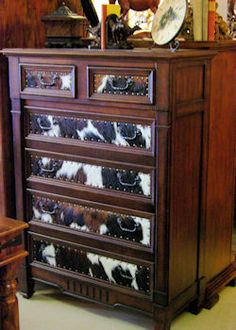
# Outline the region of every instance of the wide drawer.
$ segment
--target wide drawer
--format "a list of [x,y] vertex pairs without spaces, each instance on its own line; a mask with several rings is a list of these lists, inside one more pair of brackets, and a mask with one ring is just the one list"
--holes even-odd
[[141,167],[133,165],[109,163],[101,160],[88,159],[70,155],[65,155],[40,151],[31,150],[27,150],[26,157],[27,163],[27,178],[31,176],[36,176],[40,178],[49,179],[58,182],[64,182],[88,187],[102,191],[121,192],[126,195],[139,196],[149,199],[153,198],[154,184],[154,169]]
[[53,139],[50,138],[58,139],[62,143],[65,141],[75,143],[76,141],[83,142],[85,146],[93,147],[94,143],[101,146],[107,145],[115,148],[118,147],[123,147],[131,150],[138,149],[151,152],[154,148],[154,132],[155,122],[154,120],[120,117],[118,121],[116,116],[112,116],[95,114],[91,114],[80,112],[65,111],[61,112],[56,109],[45,109],[25,107],[25,136],[33,135],[42,136],[43,138],[47,137],[49,142]]
[[83,201],[63,196],[41,193],[33,191],[28,191],[27,196],[27,220],[47,226],[54,227],[56,231],[61,227],[66,234],[66,230],[70,233],[80,234],[80,238],[84,236],[109,242],[113,244],[128,245],[133,248],[152,251],[153,247],[153,215],[126,209],[122,210],[111,206],[92,203],[88,201]]
[[153,264],[129,258],[126,258],[115,255],[109,253],[105,254],[95,250],[82,246],[44,236],[30,233],[30,258],[32,265],[38,263],[43,264],[53,269],[64,270],[74,273],[85,278],[89,278],[95,282],[108,284],[115,288],[119,289],[122,288],[130,291],[130,293],[146,295],[151,295],[152,289]]

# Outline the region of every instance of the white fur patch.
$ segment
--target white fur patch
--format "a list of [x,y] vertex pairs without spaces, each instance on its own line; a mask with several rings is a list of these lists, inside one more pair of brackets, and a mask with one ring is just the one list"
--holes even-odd
[[70,225],[70,228],[78,230],[85,231],[89,232],[89,230],[87,226],[86,225],[82,226],[80,226],[76,223],[72,222]]
[[41,219],[41,214],[38,210],[38,208],[37,210],[34,206],[33,209],[34,217],[37,219]]
[[146,174],[139,172],[139,174],[138,174],[141,180],[140,185],[142,189],[145,196],[150,196],[151,192],[151,181],[150,174]]
[[64,90],[71,90],[71,86],[72,84],[71,80],[71,76],[69,73],[68,75],[64,75],[60,76],[62,82],[61,89]]
[[47,213],[43,213],[41,216],[41,220],[46,223],[53,223],[53,219],[51,215]]
[[105,257],[102,256],[99,258],[101,263],[102,264],[105,271],[107,275],[109,280],[111,283],[115,283],[115,280],[113,279],[112,272],[113,269],[120,264],[120,262],[116,260],[115,260]]
[[85,164],[87,165],[83,165],[83,169],[87,177],[85,184],[90,186],[100,188],[104,188],[102,177],[102,167],[100,166],[91,165]]
[[44,132],[45,137],[46,136],[53,137],[60,137],[61,134],[59,125],[58,124],[54,124],[53,118],[50,114],[49,116],[47,116],[48,121],[51,123],[51,129]]
[[53,244],[52,244],[48,246],[43,250],[42,255],[46,260],[48,264],[54,267],[56,267],[56,266],[55,249]]
[[104,224],[103,224],[99,227],[99,231],[100,235],[105,235],[108,231],[108,229],[106,225]]
[[87,122],[87,126],[85,127],[81,130],[76,130],[78,135],[79,135],[80,139],[83,141],[87,135],[92,134],[96,136],[101,140],[104,140],[104,138],[99,132],[96,127],[92,124],[91,120],[88,120]]
[[141,242],[141,244],[145,245],[150,246],[151,241],[150,240],[150,221],[148,219],[136,217],[134,219],[136,223],[139,223],[141,225],[143,234],[143,238]]
[[76,177],[76,176],[78,172],[80,168],[81,170],[82,165],[81,163],[69,161],[63,161],[62,167],[58,170],[56,174],[56,178],[65,177],[70,180]]
[[107,83],[108,79],[112,78],[111,79],[115,77],[114,75],[107,75],[103,77],[101,83],[97,89],[97,93],[103,93],[104,89],[105,90]]
[[99,259],[98,255],[96,255],[92,253],[87,253],[87,257],[92,264],[99,264]]
[[49,164],[51,160],[52,159],[45,157],[40,158],[42,159],[42,163],[43,167],[46,167],[48,164],[49,166]]

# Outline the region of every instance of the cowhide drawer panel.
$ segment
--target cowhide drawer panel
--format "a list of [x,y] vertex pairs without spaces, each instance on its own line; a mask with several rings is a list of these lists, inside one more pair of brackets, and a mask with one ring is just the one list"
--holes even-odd
[[122,258],[123,260],[116,258],[106,256],[83,247],[65,242],[57,241],[44,236],[41,237],[33,236],[31,244],[31,257],[32,261],[42,263],[54,268],[67,270],[89,278],[110,284],[117,287],[124,287],[134,292],[150,295],[151,290],[151,286],[150,282],[152,274],[152,265],[148,263],[136,262],[130,262]]
[[147,197],[151,197],[151,181],[152,173],[145,173],[141,171],[133,170],[126,170],[89,164],[85,163],[61,159],[44,157],[39,155],[32,154],[30,158],[31,166],[31,175],[65,181],[72,183],[78,183],[83,185],[101,189],[108,189],[128,193],[135,194]]
[[88,74],[89,86],[88,97],[92,99],[104,100],[109,101],[115,101],[135,103],[144,104],[153,104],[154,100],[154,70],[141,69],[129,68],[117,68],[113,67],[109,68],[101,67],[88,67]]
[[64,97],[71,98],[75,98],[75,66],[57,65],[46,65],[24,64],[20,66],[21,82],[21,94],[27,94],[45,96]]
[[29,120],[29,134],[36,134],[51,137],[65,138],[91,142],[97,142],[117,146],[142,148],[147,150],[151,150],[152,132],[151,125],[130,123],[130,122],[105,121],[71,117],[66,116],[48,115],[31,113]]
[[48,198],[41,196],[32,195],[30,198],[30,207],[32,211],[30,219],[57,226],[63,226],[76,231],[84,232],[101,236],[113,238],[113,240],[124,240],[134,244],[138,244],[141,246],[151,247],[151,219],[109,211],[99,208],[88,207],[77,203],[72,203],[57,199]]

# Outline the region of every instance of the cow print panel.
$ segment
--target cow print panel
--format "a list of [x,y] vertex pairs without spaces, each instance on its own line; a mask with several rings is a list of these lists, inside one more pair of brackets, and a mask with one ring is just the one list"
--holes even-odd
[[33,258],[35,261],[43,263],[53,267],[65,269],[96,279],[107,282],[111,284],[128,288],[143,293],[150,294],[150,268],[146,266],[138,265],[107,257],[88,252],[84,249],[79,249],[68,247],[64,245],[56,244],[49,242],[45,240],[33,239]]
[[33,219],[47,223],[64,226],[76,230],[84,232],[94,233],[141,244],[149,247],[151,243],[150,226],[150,221],[149,219],[128,215],[121,214],[82,206],[77,204],[72,204],[53,200],[42,197],[32,197],[32,203]]
[[52,159],[45,157],[31,156],[31,168],[32,174],[42,177],[78,183],[88,186],[104,189],[110,189],[135,194],[143,195],[149,197],[151,193],[151,174],[144,174],[146,173],[130,170],[124,170],[99,166],[70,161]]
[[151,127],[148,125],[135,124],[124,122],[116,122],[81,119],[47,115],[31,114],[30,119],[30,133],[53,137],[69,138],[84,141],[96,142],[110,144],[117,146],[130,147],[135,147],[147,149],[147,150],[151,148]]
[[127,96],[148,96],[149,90],[149,79],[147,76],[131,75],[119,75],[119,76],[103,74],[95,74],[93,79],[94,83],[94,92],[98,94],[124,95]]

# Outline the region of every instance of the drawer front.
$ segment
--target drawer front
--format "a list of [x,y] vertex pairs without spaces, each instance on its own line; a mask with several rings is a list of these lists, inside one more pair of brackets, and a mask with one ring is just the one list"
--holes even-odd
[[46,114],[39,114],[31,113],[29,120],[29,132],[26,133],[41,135],[49,137],[72,139],[87,142],[95,142],[121,147],[140,148],[148,150],[151,150],[152,132],[151,125],[139,124],[128,122],[106,121],[72,117],[66,116],[61,116]]
[[151,219],[128,214],[123,214],[105,210],[101,208],[88,207],[77,203],[70,203],[70,202],[57,199],[48,198],[41,196],[32,195],[30,198],[30,207],[32,211],[31,220],[35,220],[47,224],[51,224],[56,227],[61,226],[81,233],[85,232],[97,237],[97,236],[101,236],[112,239],[114,241],[124,241],[129,243],[145,247],[150,247],[152,242],[151,227]]
[[114,287],[122,287],[134,292],[143,294],[150,295],[151,289],[150,281],[152,274],[152,264],[124,260],[117,258],[109,257],[80,246],[63,242],[46,237],[38,237],[36,236],[31,238],[31,257],[32,261],[42,263],[50,267],[70,271],[91,279],[109,284],[110,284]]
[[88,67],[89,93],[89,98],[94,99],[110,101],[115,101],[135,103],[144,104],[153,104],[154,98],[153,91],[155,90],[154,85],[154,70],[141,69],[117,68],[113,67],[109,68],[105,67]]
[[127,170],[101,166],[57,158],[58,157],[50,158],[33,154],[32,153],[30,159],[31,165],[30,175],[34,175],[40,177],[53,179],[59,181],[64,181],[72,183],[76,183],[95,188],[104,189],[109,189],[115,191],[120,191],[125,193],[143,196],[149,198],[151,197],[151,184],[152,172],[146,173],[141,171],[133,170]]
[[46,65],[30,65],[24,64],[20,65],[21,85],[21,94],[27,94],[45,96],[64,97],[71,98],[75,98],[75,66],[53,65],[48,66]]

